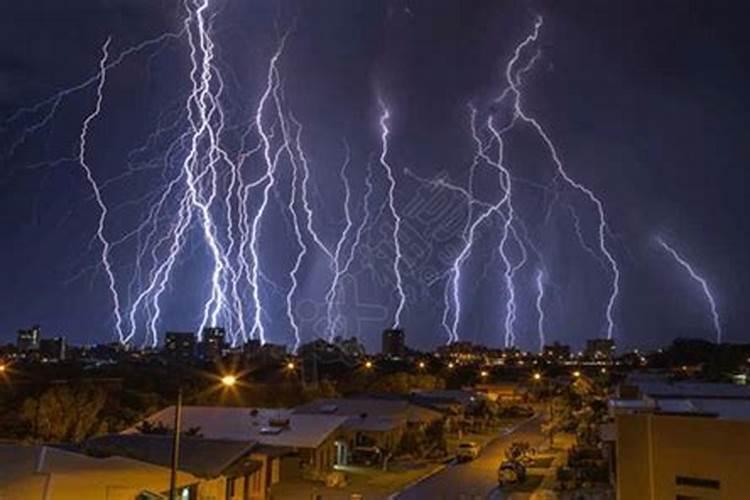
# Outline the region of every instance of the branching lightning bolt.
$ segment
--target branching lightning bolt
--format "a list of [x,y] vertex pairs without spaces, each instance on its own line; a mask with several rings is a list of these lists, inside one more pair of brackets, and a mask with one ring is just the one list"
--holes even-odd
[[390,132],[388,124],[390,117],[390,112],[385,102],[381,99],[378,100],[381,113],[379,121],[381,133],[381,153],[379,159],[380,164],[385,171],[388,182],[388,187],[387,198],[389,211],[394,223],[392,235],[394,251],[393,268],[396,283],[396,290],[398,298],[398,303],[394,315],[393,324],[393,328],[397,328],[401,326],[401,316],[405,307],[406,301],[406,295],[404,290],[401,269],[402,254],[400,240],[400,232],[401,218],[398,213],[396,207],[395,195],[396,183],[392,168],[387,159],[389,152],[389,142],[388,140]]
[[687,271],[690,277],[695,281],[699,283],[706,298],[709,304],[714,328],[716,336],[716,343],[722,343],[722,327],[715,300],[705,279],[699,275],[687,261],[672,247],[664,241],[661,237],[657,237],[656,241],[683,269]]
[[350,149],[348,143],[345,142],[345,159],[339,172],[339,176],[345,191],[344,202],[344,206],[345,226],[336,245],[333,257],[333,277],[329,288],[325,296],[327,306],[326,307],[328,338],[329,342],[333,340],[336,335],[338,326],[340,322],[340,317],[334,318],[334,308],[336,303],[338,290],[340,286],[340,281],[346,268],[346,262],[342,262],[343,257],[342,253],[353,225],[351,214],[350,202],[351,198],[351,190],[349,180],[346,171],[350,161]]
[[520,83],[520,76],[517,71],[514,78],[514,70],[525,48],[538,40],[543,21],[540,16],[535,23],[533,32],[524,39],[516,48],[513,56],[506,66],[505,77],[508,87],[496,101],[501,103],[508,95],[512,95],[512,99],[515,116],[535,129],[549,151],[556,168],[557,173],[569,186],[582,193],[594,204],[599,219],[598,230],[599,249],[609,265],[612,275],[612,287],[606,307],[607,339],[613,337],[615,327],[614,316],[614,309],[619,292],[620,270],[606,241],[608,226],[604,206],[601,200],[588,187],[572,178],[567,172],[561,160],[556,147],[545,130],[539,122],[524,111]]
[[120,300],[110,259],[110,244],[104,233],[108,210],[101,193],[100,189],[86,160],[86,153],[87,137],[90,125],[101,114],[103,99],[103,91],[106,81],[106,74],[107,62],[109,55],[108,50],[112,39],[108,38],[102,47],[102,55],[99,66],[100,70],[98,83],[96,89],[96,101],[94,109],[84,120],[80,134],[79,163],[83,169],[87,180],[92,190],[99,209],[98,224],[96,234],[102,248],[101,253],[101,263],[107,278],[108,286],[113,303],[113,313],[115,320],[115,331],[120,341],[124,341],[122,326],[122,317],[120,307]]

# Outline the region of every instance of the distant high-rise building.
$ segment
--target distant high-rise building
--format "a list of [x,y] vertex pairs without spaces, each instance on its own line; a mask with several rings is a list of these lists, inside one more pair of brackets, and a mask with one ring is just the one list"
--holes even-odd
[[598,339],[590,339],[586,341],[586,346],[584,354],[587,358],[597,360],[607,360],[612,358],[615,353],[615,344],[613,339],[596,338]]
[[66,356],[66,343],[64,337],[54,337],[47,339],[40,339],[39,344],[39,352],[42,358],[49,360],[63,361]]
[[382,351],[383,355],[393,357],[404,357],[406,353],[405,334],[404,330],[400,329],[385,329],[382,335]]
[[173,357],[183,359],[190,359],[195,356],[196,348],[196,335],[192,332],[167,332],[165,336],[165,344],[164,349],[166,353]]
[[243,346],[243,355],[248,358],[253,358],[259,355],[261,347],[261,343],[259,339],[249,339]]
[[199,352],[202,357],[206,359],[213,359],[221,357],[226,346],[225,336],[226,338],[225,328],[217,327],[205,327],[202,332],[202,339],[199,345]]
[[556,360],[566,360],[570,358],[571,353],[571,349],[569,345],[562,344],[558,342],[554,342],[553,344],[549,345],[545,345],[543,348],[543,357]]
[[26,352],[37,351],[39,348],[39,342],[41,333],[39,325],[34,325],[32,328],[19,330],[17,333],[17,345],[18,351],[22,353]]

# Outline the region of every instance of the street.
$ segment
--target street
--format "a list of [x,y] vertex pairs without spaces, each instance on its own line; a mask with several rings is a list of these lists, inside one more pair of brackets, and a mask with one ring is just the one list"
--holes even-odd
[[504,458],[505,449],[514,441],[529,441],[533,446],[537,446],[545,439],[541,431],[541,416],[537,415],[514,428],[508,430],[486,446],[478,458],[468,463],[451,464],[440,472],[403,491],[394,498],[398,500],[422,500],[426,499],[445,500],[470,500],[492,498],[492,500],[506,498],[497,488],[497,468]]

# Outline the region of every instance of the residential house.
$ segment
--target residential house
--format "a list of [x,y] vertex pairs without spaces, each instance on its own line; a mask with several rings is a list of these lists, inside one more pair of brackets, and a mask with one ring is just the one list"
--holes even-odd
[[[331,470],[336,461],[335,442],[341,428],[347,419],[343,417],[332,415],[297,414],[288,409],[266,409],[246,407],[217,407],[183,406],[182,411],[182,429],[194,428],[206,439],[225,440],[260,444],[259,452],[274,455],[281,460],[279,464],[270,466],[281,470],[271,476],[284,479],[285,475],[299,475],[307,477],[321,477]],[[145,419],[151,424],[171,428],[174,418],[174,406],[165,409]],[[137,433],[138,429],[134,427],[124,432],[130,434]]]
[[[198,498],[207,498],[227,500],[266,500],[269,487],[278,480],[278,458],[272,454],[264,453],[258,443],[182,436],[180,440],[178,466],[179,470],[190,474],[202,480],[198,487]],[[121,456],[164,467],[171,467],[172,435],[132,434],[114,434],[88,440],[83,447],[86,452],[98,456]]]
[[344,418],[343,433],[336,443],[336,456],[338,465],[349,463],[351,453],[355,448],[368,447],[376,447],[382,450],[394,450],[407,430],[414,428],[424,428],[435,422],[440,422],[445,418],[441,412],[400,399],[386,399],[374,397],[353,397],[349,398],[321,399],[294,408],[294,413],[298,415],[312,415]]
[[[171,469],[128,458],[115,456],[103,458],[98,458],[79,453],[48,446],[27,446],[12,444],[0,444],[0,497],[4,500],[73,500],[90,499],[113,500],[153,500],[165,498],[169,490]],[[211,498],[211,496],[200,496],[201,478],[183,471],[178,471],[177,483],[180,500],[195,500]]]

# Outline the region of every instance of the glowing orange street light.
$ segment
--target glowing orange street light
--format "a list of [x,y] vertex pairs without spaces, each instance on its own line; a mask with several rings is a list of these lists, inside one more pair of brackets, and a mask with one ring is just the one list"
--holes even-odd
[[234,386],[237,382],[237,377],[233,375],[229,374],[222,377],[221,380],[222,385],[227,386],[225,387],[230,387]]
[[447,366],[449,369],[453,369],[455,366],[453,362],[449,362]]
[[368,360],[369,361],[366,361],[364,365],[366,369],[370,369],[374,366],[373,365],[372,361]]
[[533,374],[533,378],[536,382],[537,381],[541,380],[541,374],[537,372]]
[[577,370],[573,372],[573,376],[576,378],[579,378],[581,376],[581,372]]
[[425,363],[422,361],[421,360],[418,364],[418,366],[420,369],[424,369],[425,367]]
[[4,364],[0,364],[0,373],[4,373],[7,369],[6,365]]
[[290,371],[295,369],[295,365],[294,362],[290,361],[289,361],[286,366],[289,371],[290,369]]
[[483,378],[486,378],[488,376],[488,372],[484,370],[480,372],[480,376]]

